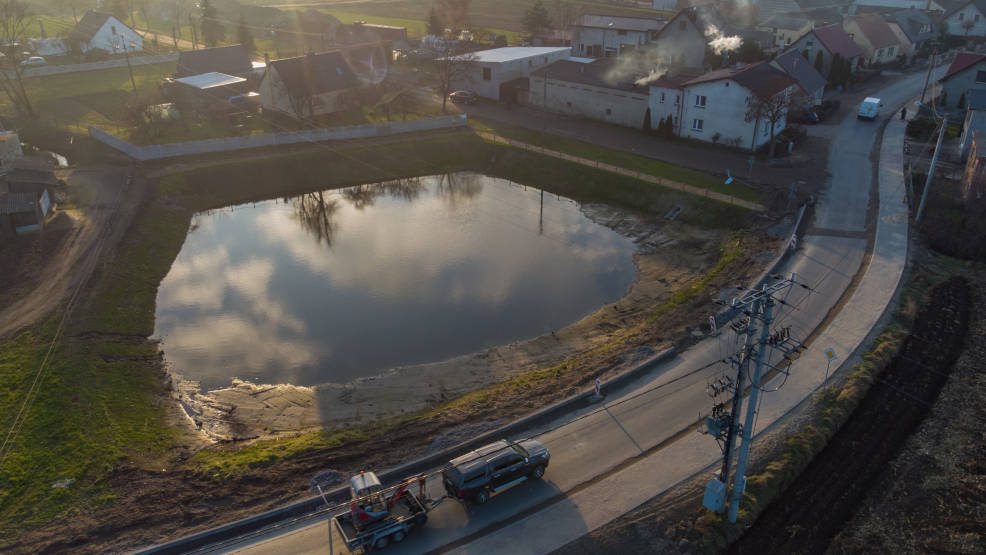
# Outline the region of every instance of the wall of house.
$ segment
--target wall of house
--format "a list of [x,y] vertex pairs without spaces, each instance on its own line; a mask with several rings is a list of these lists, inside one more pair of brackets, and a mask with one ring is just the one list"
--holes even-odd
[[[984,38],[982,37],[986,37],[986,17],[976,7],[971,3],[948,17],[945,21],[947,24],[947,32],[953,35]],[[973,26],[968,31],[962,26],[967,21],[973,21]]]
[[[287,89],[275,70],[268,72],[262,80],[258,91],[261,99],[261,105],[265,111],[277,111],[297,119],[298,115],[288,94]],[[325,115],[356,107],[359,103],[359,98],[355,93],[355,89],[345,89],[347,90],[332,91],[317,95],[311,99],[310,106],[304,109],[303,117],[308,117]]]
[[705,52],[707,41],[702,33],[687,17],[681,16],[672,19],[667,26],[663,28],[657,39],[647,46],[648,51],[655,54],[659,62],[671,66],[679,67],[700,68],[704,66]]
[[[83,52],[98,48],[111,53],[123,53],[125,44],[129,53],[142,52],[142,37],[115,18],[110,17],[94,35],[92,40],[86,45],[81,45]],[[116,34],[112,33],[115,28]]]
[[[452,89],[470,89],[474,91],[480,96],[494,100],[499,100],[500,85],[511,80],[523,77],[529,77],[532,72],[544,66],[559,60],[565,59],[571,56],[571,50],[562,50],[560,51],[502,62],[470,62],[471,67],[452,83]],[[489,69],[489,79],[484,79],[484,68]]]
[[[549,74],[545,88],[545,79],[540,76],[531,76],[530,105],[540,107],[546,102],[548,111],[581,116],[641,130],[648,105],[648,95],[621,90],[551,79]],[[656,120],[652,115],[652,126],[656,127]]]
[[967,101],[969,96],[968,91],[975,89],[982,90],[986,90],[986,74],[980,77],[978,72],[986,72],[986,61],[976,64],[952,76],[946,81],[942,83],[942,91],[946,94],[945,105],[948,107],[956,107],[960,96],[965,92]]
[[617,56],[627,51],[625,45],[629,45],[631,50],[649,42],[649,32],[576,27],[572,42],[573,55],[584,57],[602,57]]
[[651,85],[648,98],[652,116],[652,126],[656,129],[659,121],[666,118],[671,114],[676,133],[680,123],[681,107],[681,97],[683,93],[680,89],[666,88]]
[[887,22],[890,28],[900,44],[899,50],[898,54],[902,54],[908,56],[910,56],[914,54],[916,50],[915,46],[910,40],[897,22]]
[[[707,83],[703,83],[686,87],[679,136],[710,142],[718,133],[717,142],[724,144],[735,144],[744,149],[758,148],[770,140],[770,122],[746,122],[747,98],[753,94],[730,79]],[[785,117],[774,125],[774,135],[780,133],[786,126]],[[696,106],[696,98],[704,95],[707,101],[704,107]],[[702,130],[695,129],[695,120],[702,120]]]
[[812,29],[811,22],[807,22],[803,27],[796,29],[791,29],[779,27],[759,26],[756,29],[772,33],[774,36],[774,45],[783,48],[790,44]]

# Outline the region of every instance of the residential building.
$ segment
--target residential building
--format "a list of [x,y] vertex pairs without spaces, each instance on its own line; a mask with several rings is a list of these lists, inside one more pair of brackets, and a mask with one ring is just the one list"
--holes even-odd
[[573,28],[572,41],[572,52],[578,56],[594,58],[617,56],[633,51],[654,40],[667,21],[657,18],[647,18],[625,17],[591,14],[584,14],[580,18]]
[[43,189],[41,193],[29,192],[6,192],[0,193],[0,238],[12,236],[42,229],[45,224],[45,219],[53,207],[48,189]]
[[234,45],[183,51],[179,55],[177,70],[175,76],[179,78],[207,73],[219,73],[236,76],[241,76],[252,71],[253,65],[248,52],[240,45]]
[[683,84],[682,111],[679,128],[679,136],[708,142],[730,144],[754,150],[770,142],[772,126],[774,137],[786,127],[786,106],[781,117],[772,124],[765,118],[747,118],[748,110],[756,98],[773,98],[779,95],[790,99],[796,85],[795,80],[782,71],[765,62],[749,65],[738,64],[734,67],[712,71]]
[[971,131],[969,140],[968,155],[962,181],[962,191],[963,197],[967,202],[974,201],[981,201],[986,191],[986,152],[980,149],[978,140],[983,136],[983,131]]
[[981,40],[986,38],[986,0],[970,0],[957,4],[945,13],[943,23],[947,33]]
[[[636,76],[623,74],[618,67],[620,61],[611,59],[571,58],[555,62],[532,73],[530,79],[530,105],[539,107],[546,106],[549,111],[582,116],[638,129],[642,128],[648,104],[648,86],[635,84]],[[652,124],[656,127],[656,120],[652,115]]]
[[810,107],[820,105],[823,99],[824,90],[826,85],[826,78],[817,71],[812,64],[796,51],[790,50],[775,58],[771,63],[774,67],[783,71],[797,81],[799,92],[795,95],[796,99],[801,100]]
[[507,99],[501,97],[501,86],[520,78],[529,78],[531,73],[554,62],[571,57],[571,49],[567,47],[504,47],[475,52],[468,55],[468,69],[462,72],[452,83],[453,89],[471,89],[480,96],[495,100]]
[[824,74],[828,75],[833,57],[836,53],[843,59],[850,60],[850,71],[856,71],[859,63],[864,54],[862,50],[843,29],[838,23],[821,27],[816,27],[795,41],[788,49],[807,54],[807,59],[813,63],[818,52],[822,52],[824,69]]
[[843,22],[843,28],[858,46],[863,50],[865,59],[868,64],[883,64],[895,61],[900,51],[901,46],[896,36],[881,14],[872,13],[852,16],[845,18]]
[[698,75],[685,73],[666,75],[649,83],[649,106],[651,110],[652,125],[655,129],[659,122],[671,116],[672,120],[672,128],[675,135],[680,134],[681,117],[683,112],[684,84],[698,77]]
[[707,45],[712,38],[729,32],[729,28],[712,5],[690,6],[679,11],[658,33],[657,37],[647,47],[648,57],[661,67],[701,71],[704,67]]
[[794,42],[797,39],[812,29],[813,25],[812,21],[804,15],[799,13],[782,13],[771,16],[758,25],[757,29],[769,32],[774,36],[773,45],[782,49]]
[[986,90],[986,55],[964,52],[959,52],[955,57],[948,68],[944,77],[940,80],[942,92],[939,102],[947,107],[955,107],[962,95],[966,95],[967,104],[972,90]]
[[143,48],[142,37],[132,29],[111,15],[92,11],[88,11],[78,23],[68,36],[67,41],[71,48],[83,53],[96,49],[100,49],[112,54],[141,52]]
[[912,55],[916,54],[927,42],[936,38],[938,33],[931,18],[921,9],[913,8],[908,8],[893,13],[885,17],[899,39],[904,35],[911,46],[905,54]]
[[361,83],[339,51],[324,53],[271,61],[259,87],[262,108],[266,111],[276,112],[300,119],[311,118],[346,110],[359,106],[358,88]]
[[[974,90],[969,91],[967,100],[966,113],[959,142],[961,156],[963,160],[968,156],[974,134],[978,134],[979,137],[986,137],[986,90]],[[986,151],[982,154],[986,155]]]

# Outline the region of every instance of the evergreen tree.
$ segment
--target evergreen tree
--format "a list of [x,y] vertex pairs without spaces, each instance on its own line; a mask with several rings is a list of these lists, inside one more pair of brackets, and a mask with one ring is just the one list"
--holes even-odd
[[841,84],[840,75],[842,70],[841,57],[840,53],[834,53],[829,71],[828,80],[832,85],[836,85]]
[[667,135],[665,118],[659,118],[658,125],[656,131],[656,135],[659,137],[664,137]]
[[444,33],[444,28],[441,21],[433,8],[429,12],[427,22],[427,30],[428,34],[438,37],[442,36]]
[[201,5],[201,19],[200,26],[202,34],[202,40],[208,46],[212,47],[217,45],[225,36],[225,31],[224,27],[218,18],[218,13],[216,9],[212,4],[210,0],[202,0]]
[[824,74],[824,58],[823,54],[820,49],[817,53],[814,63],[814,67],[820,74]]
[[675,135],[674,131],[674,127],[672,115],[669,114],[666,119],[665,124],[665,136],[671,139]]
[[651,121],[651,109],[648,107],[645,113],[643,124],[643,133],[646,135],[650,135],[653,133]]
[[246,23],[245,18],[241,15],[238,23],[237,36],[238,41],[247,52],[253,54],[256,50],[256,46],[251,32]]
[[809,54],[808,50],[802,50],[801,55],[807,60],[809,60]]
[[526,10],[523,16],[522,21],[523,28],[531,35],[535,35],[541,31],[550,27],[550,18],[547,10],[541,0],[535,0],[533,4]]

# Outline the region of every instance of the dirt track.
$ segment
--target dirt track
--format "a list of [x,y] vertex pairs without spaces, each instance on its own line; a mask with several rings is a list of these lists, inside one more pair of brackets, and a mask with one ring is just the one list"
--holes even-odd
[[65,181],[70,194],[75,198],[92,198],[85,207],[66,211],[74,223],[59,242],[55,251],[47,255],[48,261],[32,279],[33,287],[28,293],[9,304],[0,312],[0,338],[40,321],[62,304],[68,295],[88,279],[96,265],[102,252],[112,248],[119,240],[140,200],[143,187],[139,185],[127,190],[126,184],[129,167],[104,163],[85,170],[64,170],[59,177]]

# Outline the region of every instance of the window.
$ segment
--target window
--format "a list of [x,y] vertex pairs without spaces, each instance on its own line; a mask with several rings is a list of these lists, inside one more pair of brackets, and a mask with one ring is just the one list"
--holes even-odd
[[765,124],[762,127],[762,135],[763,137],[767,137],[769,132],[769,125]]
[[585,52],[585,45],[581,43],[580,42],[579,48],[580,54],[584,54]]
[[976,83],[979,84],[986,84],[986,71],[977,71],[976,79]]
[[530,58],[528,61],[528,64],[529,68],[533,66],[533,62]]
[[566,106],[569,108],[573,107],[572,106],[572,104],[569,100],[567,103],[566,101]]
[[692,126],[692,130],[700,132],[703,130],[704,124],[704,120],[700,119],[693,119]]
[[625,36],[627,35],[627,31],[623,30],[618,30],[617,34],[619,35],[617,36]]
[[964,13],[960,13],[959,15],[959,19],[960,21],[964,20]]
[[878,58],[883,56],[883,49],[881,48],[877,50],[876,55]]
[[807,40],[805,44],[805,50],[806,50],[810,51],[813,47],[814,45],[813,40]]
[[665,94],[666,93],[662,92],[660,98],[660,103],[662,103],[662,105],[665,101]]
[[975,14],[974,17],[974,22],[978,22],[980,20],[980,16],[979,14]]
[[680,96],[678,95],[676,95],[674,104],[677,106],[679,104]]
[[706,105],[706,101],[707,99],[705,95],[696,95],[695,100],[695,106],[698,107],[703,107],[703,109]]
[[606,115],[608,116],[612,114],[611,110],[612,109],[608,108],[606,110]]
[[483,73],[483,80],[486,81],[490,81],[491,79],[491,68],[485,67],[483,69],[482,67]]
[[687,29],[687,22],[683,20],[679,22],[679,29],[683,31]]
[[111,28],[111,33],[114,35],[118,34],[117,33],[115,26],[116,25],[112,25]]

